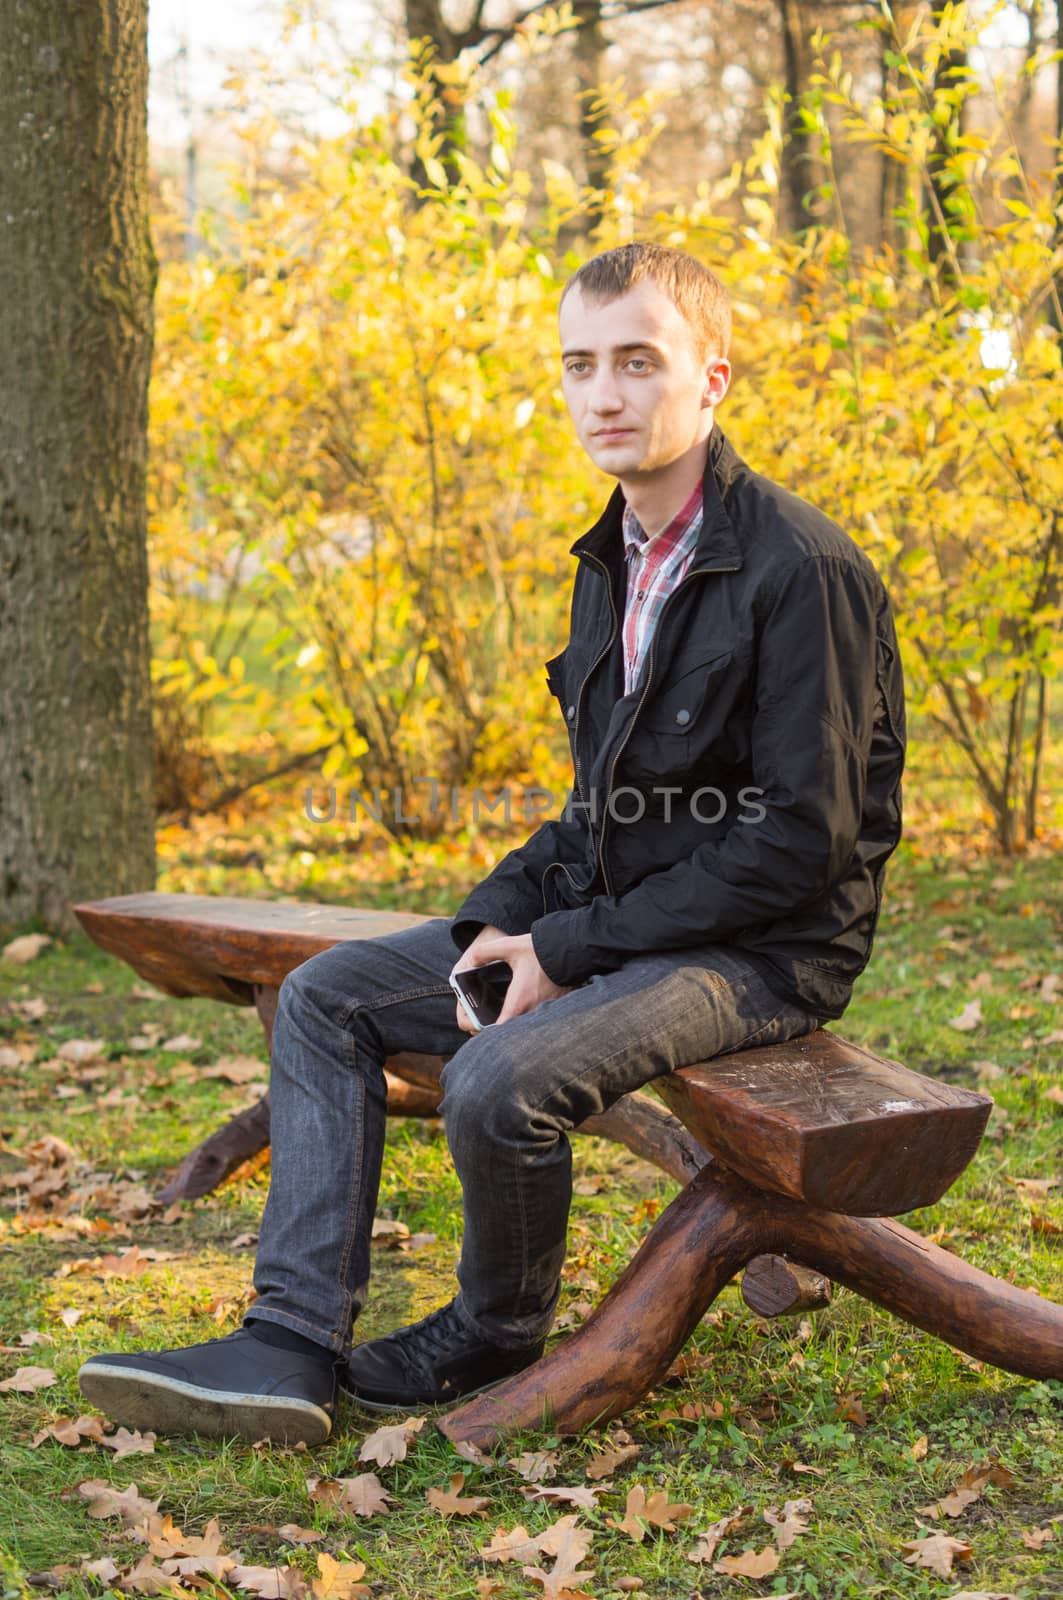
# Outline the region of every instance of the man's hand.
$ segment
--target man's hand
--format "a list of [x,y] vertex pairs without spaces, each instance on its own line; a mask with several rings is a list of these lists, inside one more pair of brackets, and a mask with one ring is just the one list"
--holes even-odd
[[[571,992],[569,988],[559,987],[550,980],[541,967],[533,948],[530,934],[509,936],[489,925],[483,928],[455,964],[453,971],[484,965],[493,960],[507,961],[514,972],[496,1027],[515,1016],[531,1011],[543,1002]],[[459,1001],[456,1007],[457,1026],[471,1035],[477,1031],[468,1019],[464,1008]]]

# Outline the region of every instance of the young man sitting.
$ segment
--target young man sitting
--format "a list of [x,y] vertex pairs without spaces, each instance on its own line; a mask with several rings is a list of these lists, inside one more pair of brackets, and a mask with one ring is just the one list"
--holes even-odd
[[[563,392],[583,449],[618,484],[598,523],[577,542],[569,644],[546,668],[571,738],[575,785],[570,803],[476,887],[456,915],[376,939],[343,943],[299,966],[282,985],[272,1047],[272,1178],[254,1271],[258,1297],[236,1333],[182,1350],[94,1356],[80,1370],[82,1393],[118,1421],[155,1429],[323,1441],[331,1431],[337,1381],[367,1407],[414,1408],[455,1400],[518,1370],[539,1357],[557,1305],[571,1188],[570,1130],[656,1076],[730,1051],[793,1039],[842,1014],[871,952],[886,861],[899,840],[905,732],[902,672],[888,597],[870,562],[850,536],[808,504],[749,469],[713,423],[730,381],[728,296],[717,278],[689,255],[636,243],[593,258],[567,284],[560,310]],[[404,1050],[446,1055],[441,1112],[464,1195],[464,1233],[456,1297],[421,1322],[350,1350],[353,1323],[364,1304],[386,1121],[385,1059]],[[450,971],[502,958],[514,972],[499,1022],[474,1035],[449,986]]]

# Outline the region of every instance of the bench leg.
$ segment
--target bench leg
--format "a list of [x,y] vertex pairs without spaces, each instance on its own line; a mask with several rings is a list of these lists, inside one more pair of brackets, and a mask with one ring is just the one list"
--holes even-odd
[[445,1415],[437,1425],[448,1438],[490,1448],[507,1433],[542,1428],[569,1435],[621,1414],[658,1382],[718,1292],[745,1263],[762,1253],[779,1252],[830,1277],[961,1350],[1008,1371],[1035,1378],[1063,1378],[1063,1307],[988,1275],[890,1219],[862,1219],[824,1212],[753,1189],[717,1162],[703,1168],[662,1215],[623,1274],[582,1327],[533,1366]]

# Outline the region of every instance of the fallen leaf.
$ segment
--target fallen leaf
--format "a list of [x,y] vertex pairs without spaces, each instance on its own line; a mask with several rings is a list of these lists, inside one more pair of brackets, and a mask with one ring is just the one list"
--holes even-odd
[[363,1441],[358,1458],[362,1462],[374,1461],[384,1467],[398,1463],[406,1458],[409,1443],[428,1421],[426,1417],[410,1418],[399,1424],[387,1425],[376,1430]]
[[303,1600],[309,1592],[304,1578],[299,1569],[290,1566],[282,1567],[246,1566],[238,1565],[228,1573],[228,1583],[247,1590],[265,1600]]
[[278,1530],[278,1534],[285,1542],[300,1545],[307,1545],[322,1541],[326,1537],[325,1533],[317,1530],[305,1529],[294,1523],[283,1524]]
[[94,1577],[103,1584],[108,1585],[115,1579],[119,1577],[121,1570],[110,1557],[104,1557],[94,1561],[82,1560],[80,1568],[81,1573]]
[[950,1518],[958,1518],[968,1506],[981,1498],[981,1488],[959,1488],[939,1500],[935,1505]]
[[489,1544],[478,1549],[485,1560],[499,1562],[510,1560],[523,1562],[532,1560],[540,1554],[538,1536],[532,1536],[522,1525],[517,1525],[508,1532],[502,1527],[497,1528]]
[[448,1490],[431,1487],[426,1491],[426,1499],[428,1504],[444,1516],[486,1516],[485,1508],[490,1502],[488,1497],[480,1496],[462,1497],[460,1491],[464,1488],[465,1474],[459,1473],[452,1474]]
[[[269,1066],[256,1058],[240,1055],[221,1057],[212,1067],[198,1069],[197,1077],[209,1079],[223,1079],[237,1085],[268,1078]],[[179,1046],[184,1049],[197,1049],[201,1040]],[[173,1041],[161,1047],[165,1049],[173,1047]]]
[[52,1369],[36,1366],[19,1367],[12,1376],[0,1382],[0,1392],[11,1393],[32,1393],[42,1388],[50,1386],[57,1381],[56,1374]]
[[806,1498],[789,1500],[784,1503],[781,1515],[775,1507],[766,1507],[763,1513],[764,1519],[775,1531],[775,1545],[780,1550],[785,1550],[791,1547],[799,1535],[807,1530],[808,1526],[807,1518],[813,1509],[812,1501]]
[[1024,1547],[1031,1550],[1039,1550],[1049,1543],[1053,1542],[1054,1536],[1053,1530],[1050,1526],[1034,1530],[1021,1530],[1021,1537]]
[[101,1519],[113,1516],[119,1517],[124,1524],[129,1525],[145,1520],[158,1511],[158,1501],[150,1501],[140,1495],[136,1483],[131,1483],[123,1491],[117,1491],[102,1480],[84,1480],[76,1486],[76,1492],[82,1498],[88,1501],[87,1514],[94,1519]]
[[814,1475],[820,1478],[826,1478],[827,1474],[826,1470],[820,1467],[808,1464],[798,1461],[794,1461],[786,1464],[795,1474],[801,1474]]
[[932,1571],[943,1577],[950,1576],[954,1560],[967,1561],[973,1553],[971,1544],[942,1533],[936,1533],[922,1540],[903,1542],[901,1548],[908,1553],[904,1558],[905,1563],[918,1568]]
[[60,1417],[55,1422],[44,1427],[33,1438],[31,1448],[36,1449],[45,1439],[50,1437],[65,1446],[79,1446],[84,1440],[101,1441],[103,1436],[103,1422],[99,1417],[83,1415],[75,1419]]
[[98,1442],[106,1448],[115,1451],[115,1459],[134,1454],[147,1454],[154,1453],[156,1436],[153,1432],[142,1434],[137,1430],[131,1431],[124,1427],[119,1427],[114,1433],[101,1437]]
[[481,1600],[489,1600],[490,1596],[503,1587],[502,1581],[482,1576],[476,1578],[477,1593]]
[[860,1398],[855,1393],[848,1393],[836,1398],[835,1414],[838,1420],[845,1421],[851,1421],[855,1426],[864,1427],[868,1424],[865,1408]]
[[926,1456],[928,1449],[928,1437],[924,1434],[918,1437],[911,1447],[911,1455],[914,1461],[918,1461],[923,1460]]
[[619,1465],[640,1455],[642,1447],[636,1443],[611,1447],[595,1455],[585,1469],[587,1478],[594,1481],[611,1476]]
[[452,1447],[459,1456],[473,1464],[481,1466],[488,1466],[492,1464],[489,1456],[471,1441],[464,1440],[460,1441],[451,1441]]
[[1059,1185],[1059,1179],[1055,1178],[1040,1179],[1036,1178],[1012,1177],[1005,1175],[1006,1181],[1019,1191],[1022,1196],[1037,1199],[1048,1199],[1050,1190]]
[[779,1555],[774,1547],[768,1546],[758,1552],[748,1547],[741,1555],[724,1557],[714,1563],[713,1570],[726,1575],[760,1578],[774,1572],[779,1567]]
[[1005,1593],[997,1592],[963,1590],[945,1598],[945,1600],[1017,1600],[1017,1596],[1012,1592]]
[[190,1052],[199,1049],[202,1043],[200,1038],[186,1034],[179,1034],[163,1042],[160,1047],[163,1051],[172,1052]]
[[123,1578],[119,1580],[119,1586],[124,1592],[148,1595],[188,1596],[193,1593],[180,1584],[176,1576],[169,1574],[156,1564],[154,1556],[149,1553],[143,1556],[134,1568]]
[[980,998],[976,998],[965,1005],[957,1016],[946,1020],[948,1025],[960,1031],[970,1031],[976,1029],[983,1021]]
[[507,1464],[529,1483],[537,1483],[556,1477],[556,1470],[559,1457],[557,1451],[541,1450],[532,1452],[526,1452],[516,1458],[508,1459]]
[[372,1239],[396,1237],[408,1238],[410,1231],[406,1224],[400,1221],[377,1216],[373,1219],[371,1234]]
[[319,1552],[316,1557],[319,1576],[312,1581],[311,1591],[316,1600],[351,1600],[371,1594],[369,1588],[359,1582],[365,1571],[365,1562],[350,1563],[338,1562],[326,1552]]
[[711,1561],[720,1542],[727,1536],[738,1529],[748,1513],[748,1508],[742,1507],[720,1519],[697,1536],[698,1542],[692,1549],[686,1552],[686,1559],[693,1563],[706,1563]]
[[1049,1101],[1056,1105],[1063,1106],[1063,1089],[1056,1085],[1052,1085],[1049,1089],[1045,1091],[1041,1098]]
[[59,1314],[59,1319],[67,1329],[73,1329],[85,1314],[83,1310],[70,1307],[66,1307]]
[[354,1515],[367,1517],[386,1512],[393,1498],[384,1488],[375,1473],[364,1473],[352,1478],[323,1478],[311,1477],[306,1480],[310,1499],[336,1508]]
[[647,1524],[667,1532],[674,1532],[676,1523],[691,1515],[695,1508],[689,1505],[670,1503],[666,1492],[658,1491],[648,1497],[641,1485],[634,1485],[628,1492],[623,1519],[619,1523],[610,1517],[607,1522],[640,1543],[648,1530]]
[[101,1039],[74,1039],[63,1042],[58,1048],[56,1054],[58,1058],[64,1061],[77,1064],[96,1059],[101,1056],[105,1048],[105,1041]]
[[0,950],[0,958],[12,964],[24,965],[36,958],[42,950],[52,943],[51,937],[43,934],[28,934],[17,937],[6,944]]
[[577,1570],[581,1561],[586,1557],[593,1539],[593,1531],[577,1526],[576,1516],[566,1516],[537,1538],[538,1547],[543,1554],[555,1557],[554,1567],[548,1571],[536,1566],[527,1565],[522,1567],[523,1575],[542,1585],[544,1597],[554,1600],[576,1600],[581,1592],[572,1587],[593,1578],[593,1569]]
[[608,1483],[596,1488],[577,1487],[531,1487],[522,1491],[529,1500],[542,1499],[562,1503],[568,1503],[586,1509],[593,1510],[597,1508],[597,1497],[613,1487]]

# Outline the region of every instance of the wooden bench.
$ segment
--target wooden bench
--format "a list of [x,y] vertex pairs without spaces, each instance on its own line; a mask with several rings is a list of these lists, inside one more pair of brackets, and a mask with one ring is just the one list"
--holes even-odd
[[[658,1220],[628,1268],[581,1328],[526,1371],[444,1415],[439,1425],[449,1437],[486,1447],[511,1430],[538,1428],[547,1417],[558,1432],[573,1432],[620,1414],[659,1380],[718,1292],[744,1267],[743,1296],[761,1314],[777,1314],[817,1296],[825,1279],[833,1279],[970,1354],[1023,1376],[1063,1378],[1063,1307],[982,1273],[891,1218],[937,1201],[969,1164],[992,1110],[990,1098],[918,1074],[821,1029],[784,1045],[736,1052],[659,1079],[654,1085],[674,1116],[645,1094],[630,1095],[581,1129],[622,1141],[686,1185]],[[291,968],[340,940],[386,933],[423,919],[407,914],[185,895],[141,894],[87,903],[74,908],[88,935],[163,990],[256,1006],[269,1038],[279,985]],[[268,1099],[214,1134],[187,1157],[160,1199],[202,1194],[269,1142]],[[444,1058],[406,1053],[387,1061],[389,1113],[433,1114]]]

